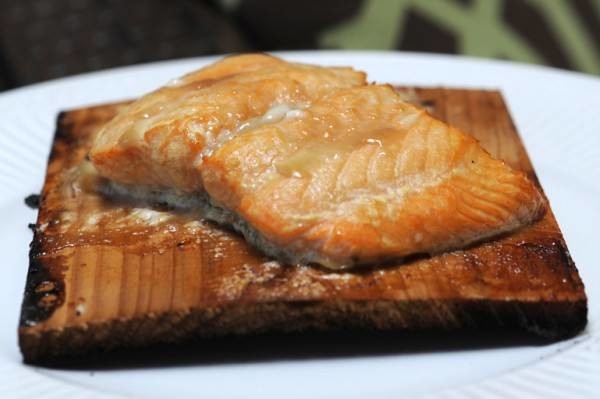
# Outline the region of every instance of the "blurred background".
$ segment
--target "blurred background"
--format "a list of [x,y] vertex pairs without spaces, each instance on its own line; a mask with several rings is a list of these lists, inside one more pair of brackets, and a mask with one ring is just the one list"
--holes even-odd
[[308,49],[378,49],[460,54],[541,64],[600,75],[600,0],[214,0],[136,0],[130,1],[108,0],[0,0],[0,91],[49,79],[96,70],[151,61],[236,52]]

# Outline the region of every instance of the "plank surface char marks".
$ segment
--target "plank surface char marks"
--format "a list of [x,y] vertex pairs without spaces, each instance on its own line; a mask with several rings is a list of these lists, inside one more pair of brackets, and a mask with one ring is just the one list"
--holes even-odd
[[[520,328],[552,338],[571,336],[585,327],[587,312],[584,288],[551,210],[538,222],[511,234],[461,250],[430,257],[416,257],[380,268],[334,273],[319,268],[282,265],[261,255],[240,237],[210,223],[197,221],[192,230],[187,227],[191,220],[180,219],[155,227],[135,226],[124,232],[107,226],[86,231],[96,210],[112,206],[110,201],[97,197],[81,197],[75,192],[64,188],[70,172],[85,158],[91,134],[114,115],[123,104],[115,104],[61,113],[51,154],[31,254],[31,261],[19,332],[20,344],[25,360],[31,362],[94,350],[168,342],[180,342],[200,337],[277,330],[348,328],[416,329],[445,329],[493,327]],[[422,104],[435,116],[473,134],[490,153],[535,178],[535,173],[499,92],[489,91],[419,88],[417,92]],[[65,220],[75,227],[65,230]]]

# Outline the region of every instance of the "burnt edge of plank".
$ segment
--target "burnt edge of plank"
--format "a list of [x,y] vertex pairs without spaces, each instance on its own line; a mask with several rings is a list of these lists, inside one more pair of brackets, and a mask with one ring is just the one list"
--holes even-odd
[[56,158],[60,155],[59,148],[59,144],[63,143],[67,145],[74,143],[76,139],[73,135],[72,129],[69,128],[70,124],[67,122],[67,118],[70,113],[69,111],[61,111],[57,116],[55,132],[54,135],[52,145],[48,159],[48,165]]
[[[45,331],[37,335],[21,337],[21,347],[26,363],[42,365],[54,364],[85,354],[86,358],[79,358],[83,362],[98,353],[109,353],[122,349],[141,348],[163,344],[176,345],[191,344],[219,338],[243,337],[250,340],[259,339],[269,334],[285,334],[294,333],[325,334],[343,331],[352,332],[379,332],[404,336],[411,335],[415,337],[434,332],[442,335],[446,332],[479,335],[485,332],[494,332],[498,337],[510,332],[520,339],[536,341],[540,344],[549,344],[557,340],[573,337],[586,327],[587,301],[544,301],[540,302],[459,300],[437,301],[416,300],[404,302],[382,301],[375,304],[362,301],[331,303],[318,302],[296,303],[287,302],[244,305],[159,313],[151,316],[141,316],[68,327],[61,331]],[[392,315],[395,309],[405,309],[406,314],[391,323],[384,313],[375,320],[363,319],[360,314],[373,314],[370,307],[375,305],[381,310],[382,304]],[[454,316],[452,322],[440,322],[433,315],[442,309],[451,312]],[[315,311],[321,311],[329,317],[315,318]],[[279,319],[281,314],[289,315],[284,324]],[[411,327],[404,328],[394,323],[408,323]],[[400,339],[397,346],[406,345]],[[409,317],[409,321],[400,321],[405,317]],[[202,353],[198,353],[198,359],[202,359]],[[385,322],[381,326],[376,320]]]
[[34,236],[30,245],[29,258],[29,267],[25,287],[19,323],[21,327],[30,327],[49,318],[55,310],[63,304],[64,300],[64,283],[51,273],[49,269],[50,265],[40,258],[43,254],[43,245],[38,231],[34,229]]
[[29,195],[24,199],[25,205],[32,209],[38,209],[41,195],[33,193]]
[[[57,274],[51,272],[52,265],[47,260],[43,259],[44,252],[43,232],[39,231],[37,225],[29,226],[33,232],[33,237],[30,244],[29,257],[29,265],[22,303],[19,323],[20,327],[30,327],[47,319],[64,303],[64,283]],[[55,132],[48,159],[47,166],[59,155],[58,147],[63,143],[74,143],[74,136],[65,122],[69,112],[61,111],[57,117]],[[38,221],[44,199],[43,194],[37,195]]]

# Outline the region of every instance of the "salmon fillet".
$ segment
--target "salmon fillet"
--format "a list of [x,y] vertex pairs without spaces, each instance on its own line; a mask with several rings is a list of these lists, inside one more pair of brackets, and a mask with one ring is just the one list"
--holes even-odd
[[416,253],[429,253],[459,247],[515,228],[536,219],[544,208],[542,196],[524,174],[514,171],[502,162],[494,159],[470,136],[429,116],[426,112],[402,101],[390,86],[374,85],[339,90],[325,96],[306,109],[302,118],[290,118],[252,130],[223,145],[204,161],[202,173],[205,188],[214,203],[236,213],[270,242],[292,254],[294,260],[304,263],[316,262],[328,267],[337,268],[401,257]]
[[175,188],[184,192],[198,192],[203,188],[199,172],[203,157],[211,152],[215,146],[244,130],[261,123],[271,122],[280,118],[291,109],[303,107],[333,89],[364,85],[366,75],[349,68],[326,68],[290,63],[268,55],[252,54],[226,58],[219,62],[175,80],[156,91],[142,97],[123,110],[97,134],[90,152],[90,156],[95,166],[103,176],[122,183],[141,185],[157,188]]
[[234,226],[250,242],[268,254],[292,263],[318,263],[333,270],[460,247],[515,229],[538,218],[545,210],[544,198],[524,174],[491,157],[471,136],[430,116],[427,112],[406,102],[388,85],[366,85],[364,74],[348,68],[322,68],[288,63],[270,56],[254,55],[229,58],[185,77],[173,87],[165,87],[136,101],[99,132],[89,155],[101,175],[123,185],[133,195],[157,194],[162,201],[182,195],[201,208],[203,217]]

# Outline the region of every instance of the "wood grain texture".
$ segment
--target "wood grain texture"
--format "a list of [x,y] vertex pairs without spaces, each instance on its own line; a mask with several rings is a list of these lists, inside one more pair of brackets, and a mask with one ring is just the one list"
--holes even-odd
[[[519,328],[554,339],[572,336],[583,329],[587,321],[587,301],[584,288],[550,208],[541,221],[514,233],[464,249],[429,257],[416,257],[400,263],[350,272],[332,272],[320,268],[282,265],[261,255],[236,234],[207,222],[191,224],[187,215],[150,226],[138,223],[89,225],[96,210],[120,206],[124,215],[135,209],[133,204],[116,204],[103,198],[66,190],[69,174],[86,156],[89,135],[116,113],[120,105],[114,104],[66,112],[59,117],[31,249],[30,264],[19,331],[20,346],[26,362],[36,362],[58,356],[163,342],[180,342],[201,337],[290,330],[356,328],[399,329]],[[536,182],[535,173],[499,92],[434,88],[416,90],[422,102],[432,114],[473,134],[491,154],[524,171]]]

